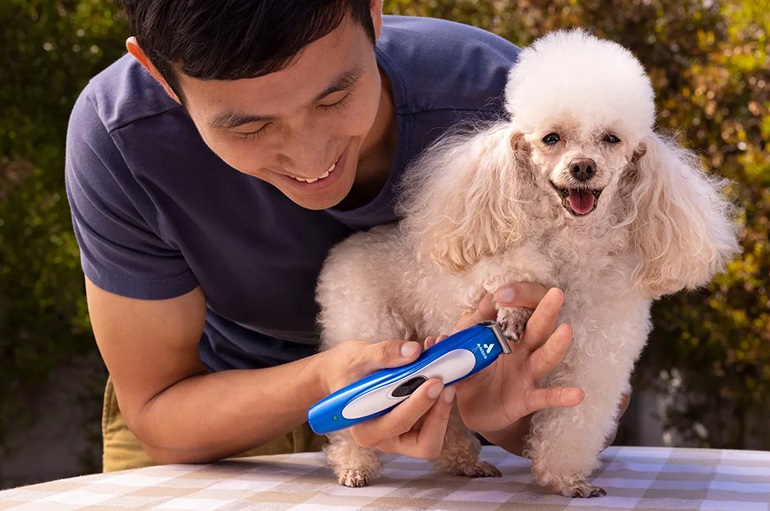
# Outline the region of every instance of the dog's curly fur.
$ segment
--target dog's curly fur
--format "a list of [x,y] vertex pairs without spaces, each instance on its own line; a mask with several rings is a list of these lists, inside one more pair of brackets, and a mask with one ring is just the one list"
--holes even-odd
[[[643,68],[627,49],[578,30],[551,33],[523,51],[509,76],[505,102],[511,117],[470,132],[456,133],[438,142],[415,164],[404,183],[403,222],[355,235],[332,250],[317,286],[324,349],[354,337],[375,340],[401,338],[418,339],[450,331],[461,313],[476,306],[482,296],[512,282],[530,281],[561,288],[566,296],[560,319],[573,327],[575,339],[562,364],[540,383],[584,388],[587,398],[577,407],[536,412],[525,453],[532,458],[535,480],[566,496],[594,496],[602,492],[585,480],[598,465],[598,454],[614,426],[621,394],[629,391],[629,377],[651,330],[649,311],[654,298],[706,284],[738,250],[732,207],[722,194],[723,182],[704,173],[698,156],[654,131],[654,94]],[[326,456],[343,484],[355,485],[380,473],[378,457],[353,444],[349,435],[334,434]],[[455,422],[436,467],[469,475],[495,475],[492,471],[478,470],[478,442]],[[528,317],[529,310],[501,308],[497,319],[514,338]]]

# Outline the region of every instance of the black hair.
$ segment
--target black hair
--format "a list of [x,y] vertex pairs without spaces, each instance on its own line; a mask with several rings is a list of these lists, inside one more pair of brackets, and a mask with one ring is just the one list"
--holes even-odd
[[179,98],[183,100],[177,77],[177,70],[191,77],[206,80],[229,80],[257,77],[284,69],[294,62],[303,48],[334,30],[349,14],[353,20],[361,24],[373,43],[375,39],[374,29],[370,11],[370,0],[121,0],[133,34],[143,51]]

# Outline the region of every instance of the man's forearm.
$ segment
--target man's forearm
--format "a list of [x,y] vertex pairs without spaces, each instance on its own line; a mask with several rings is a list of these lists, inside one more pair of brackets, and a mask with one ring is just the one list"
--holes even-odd
[[266,443],[287,433],[305,421],[308,407],[325,395],[320,378],[316,356],[271,368],[255,370],[235,370],[192,376],[170,387],[151,400],[132,422],[132,428],[150,456],[158,463],[190,463],[207,462],[243,452]]

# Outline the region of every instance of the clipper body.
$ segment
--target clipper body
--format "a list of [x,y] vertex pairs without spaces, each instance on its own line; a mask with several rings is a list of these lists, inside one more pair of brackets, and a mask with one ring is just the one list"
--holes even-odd
[[425,381],[435,378],[441,379],[447,386],[473,375],[491,364],[502,354],[512,352],[498,324],[494,322],[484,322],[450,336],[423,352],[415,362],[402,367],[381,370],[335,392],[312,406],[308,413],[309,424],[315,433],[324,434],[346,428],[386,413],[409,396]]

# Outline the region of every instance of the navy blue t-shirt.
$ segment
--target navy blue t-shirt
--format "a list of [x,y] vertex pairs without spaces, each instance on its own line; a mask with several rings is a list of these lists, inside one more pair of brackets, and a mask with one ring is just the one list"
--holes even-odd
[[270,184],[229,167],[206,146],[188,115],[129,54],[123,57],[93,79],[83,91],[72,112],[67,139],[66,184],[84,273],[96,286],[119,295],[143,299],[163,299],[180,296],[200,286],[208,302],[207,318],[199,350],[203,362],[212,371],[236,368],[260,368],[292,361],[316,352],[318,345],[314,292],[318,274],[330,248],[354,232],[398,220],[394,212],[397,182],[413,159],[448,128],[466,119],[492,119],[504,116],[503,93],[507,74],[519,50],[503,39],[482,30],[442,20],[385,15],[383,29],[376,46],[377,63],[390,79],[397,117],[397,151],[390,176],[377,197],[359,209],[313,211],[299,207]]

